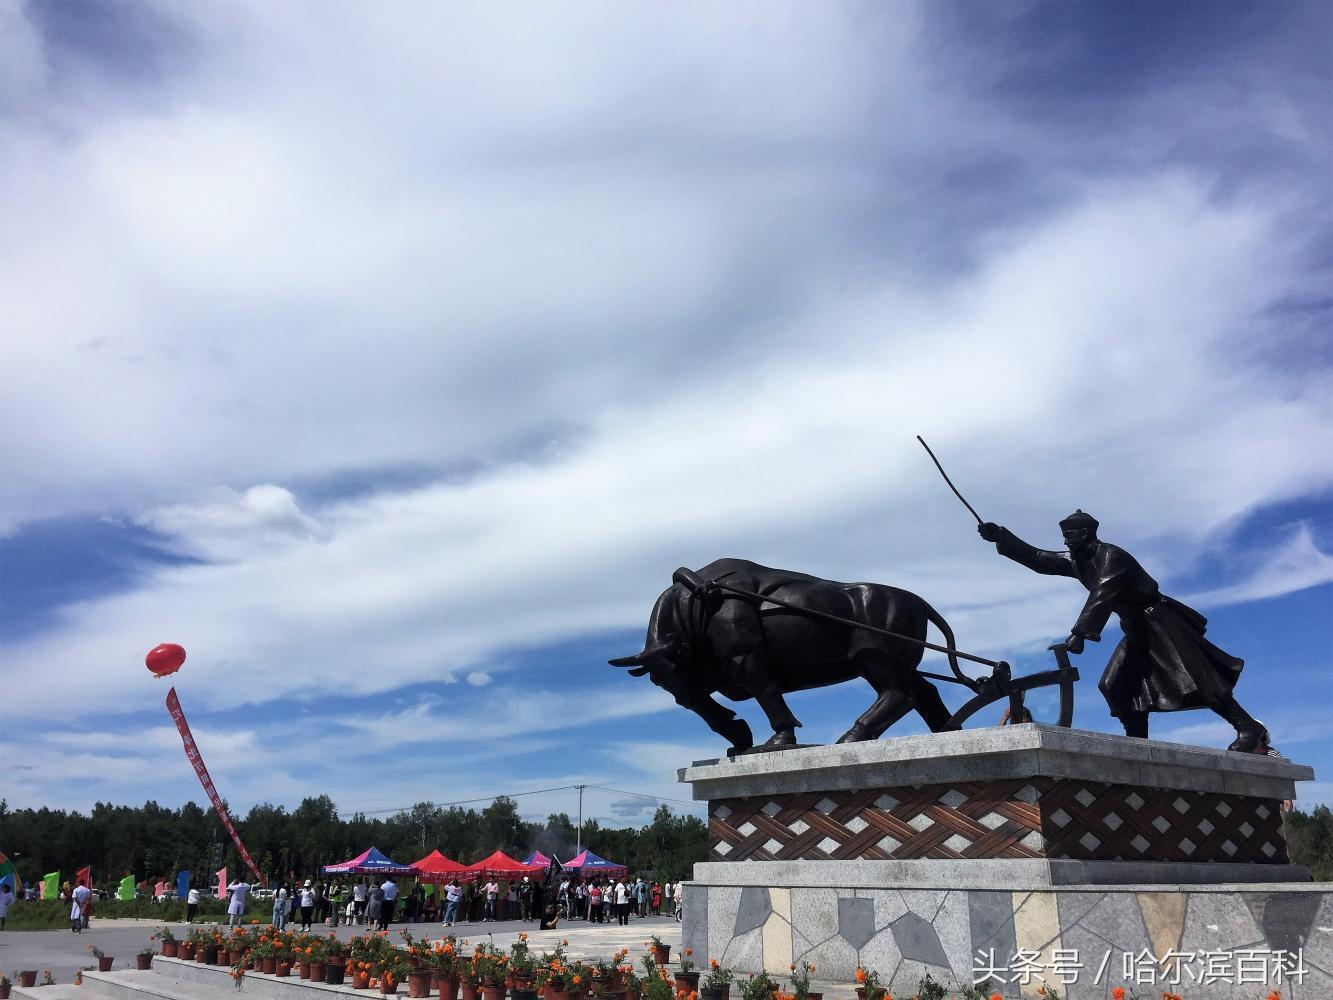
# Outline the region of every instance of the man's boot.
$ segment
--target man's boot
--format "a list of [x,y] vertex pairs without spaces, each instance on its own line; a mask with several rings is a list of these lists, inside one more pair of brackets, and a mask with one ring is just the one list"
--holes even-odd
[[1127,712],[1120,717],[1127,737],[1148,738],[1148,712]]
[[1269,741],[1269,735],[1265,727],[1246,712],[1232,696],[1228,695],[1225,699],[1212,709],[1236,729],[1237,737],[1228,747],[1228,751],[1249,752],[1266,752]]

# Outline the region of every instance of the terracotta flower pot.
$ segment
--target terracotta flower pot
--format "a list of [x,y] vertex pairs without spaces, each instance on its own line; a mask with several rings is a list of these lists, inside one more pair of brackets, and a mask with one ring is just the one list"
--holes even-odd
[[98,958],[98,972],[108,972],[112,971],[114,960],[114,958],[110,956],[102,956]]
[[381,979],[380,986],[380,993],[384,995],[393,995],[397,993],[398,981],[386,977]]
[[7,1000],[9,999],[12,987],[12,983],[4,983],[0,985],[0,1000]]
[[369,973],[366,971],[354,971],[352,978],[352,989],[369,989]]
[[205,964],[206,958],[206,948],[201,945],[196,945],[194,951],[194,961],[199,964]]
[[460,982],[457,977],[446,976],[444,977],[438,977],[438,987],[441,1000],[458,1000]]
[[309,964],[309,981],[316,983],[321,983],[325,982],[327,964],[321,961],[311,961]]
[[479,990],[476,984],[465,981],[460,984],[460,1000],[478,1000],[479,994]]
[[261,959],[261,964],[260,971],[265,974],[272,975],[276,973],[277,961],[276,956],[268,956]]
[[655,962],[659,965],[664,965],[669,962],[671,945],[662,945],[658,946],[654,945],[652,949]]
[[173,958],[178,957],[179,951],[179,942],[172,940],[162,941],[162,948],[161,953],[164,957]]
[[290,963],[279,961],[276,966],[275,975],[278,977],[289,977],[291,968]]
[[298,968],[299,974],[299,978],[303,980],[308,980],[310,977],[310,962],[305,960],[300,960]]
[[140,971],[146,971],[151,969],[153,959],[153,955],[149,954],[140,954],[136,956],[136,969]]
[[35,987],[37,975],[37,970],[23,970],[18,972],[18,985],[22,988],[26,988]]
[[195,960],[196,946],[193,942],[183,942],[178,945],[178,957],[186,961],[191,961]]
[[687,993],[692,992],[697,990],[700,977],[700,973],[695,971],[686,972],[682,971],[677,971],[674,978],[675,986],[677,991],[683,990]]
[[408,974],[408,982],[409,996],[415,998],[423,998],[429,996],[431,974],[429,970],[413,971]]
[[505,1000],[505,992],[506,990],[504,986],[495,986],[483,985],[481,990],[482,1000]]

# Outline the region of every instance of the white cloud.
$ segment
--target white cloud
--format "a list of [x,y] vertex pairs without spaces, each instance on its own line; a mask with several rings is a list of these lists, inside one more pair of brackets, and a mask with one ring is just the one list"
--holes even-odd
[[[1037,648],[1067,630],[1078,596],[1001,560],[982,544],[912,438],[924,434],[979,511],[1037,542],[1057,543],[1055,521],[1076,506],[1095,510],[1107,538],[1130,547],[1167,588],[1226,547],[1237,524],[1277,503],[1325,495],[1333,481],[1333,384],[1317,354],[1290,365],[1273,305],[1323,288],[1297,250],[1320,236],[1321,204],[1296,175],[1222,185],[1223,169],[1181,159],[1179,138],[1137,126],[1132,147],[1157,151],[1104,169],[1079,162],[1063,130],[1004,106],[951,60],[926,7],[896,5],[891,16],[835,7],[586,5],[538,10],[520,24],[489,6],[240,5],[168,9],[195,48],[147,100],[75,74],[56,87],[31,19],[0,5],[0,73],[29,105],[58,108],[60,126],[0,110],[0,287],[8,331],[0,340],[0,424],[24,431],[6,437],[0,530],[79,510],[136,522],[206,562],[148,571],[127,591],[66,606],[57,629],[5,643],[6,690],[21,703],[60,689],[72,711],[134,712],[156,700],[141,683],[143,652],[159,640],[181,641],[191,654],[180,680],[200,709],[377,693],[441,679],[485,685],[509,652],[616,630],[637,636],[672,569],[732,554],[839,578],[876,579],[917,591],[949,617],[961,648],[990,654]],[[1214,605],[1271,596],[1330,580],[1330,559],[1303,527],[1272,562],[1196,597]],[[447,708],[424,703],[348,723],[369,740],[456,739]],[[578,689],[600,683],[646,714],[665,697],[604,665],[614,647],[569,670]],[[342,477],[368,480],[368,493],[329,501],[319,486]],[[1083,139],[1097,152],[1125,138],[1099,125]],[[1321,138],[1295,121],[1284,142],[1318,147]],[[1135,108],[1149,121],[1176,121],[1156,99]],[[419,469],[412,488],[372,470]]]

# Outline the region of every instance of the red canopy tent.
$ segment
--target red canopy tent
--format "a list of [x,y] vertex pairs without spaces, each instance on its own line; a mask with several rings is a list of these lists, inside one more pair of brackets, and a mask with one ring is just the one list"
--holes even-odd
[[543,865],[527,865],[512,858],[501,851],[497,851],[491,856],[468,867],[468,871],[477,876],[508,880],[544,873],[547,867]]
[[468,867],[450,859],[436,849],[426,856],[413,863],[413,867],[419,869],[418,880],[424,883],[435,884],[447,883],[455,878],[467,880],[464,876],[471,873]]

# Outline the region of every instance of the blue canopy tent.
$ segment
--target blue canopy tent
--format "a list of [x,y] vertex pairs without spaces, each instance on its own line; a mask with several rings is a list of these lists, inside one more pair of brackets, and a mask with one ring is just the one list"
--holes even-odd
[[563,866],[563,871],[587,877],[605,876],[610,877],[622,877],[628,875],[628,867],[604,859],[587,850],[585,850]]
[[321,871],[326,874],[382,874],[388,876],[416,876],[420,870],[413,865],[400,865],[389,859],[375,848],[371,847],[364,853],[348,861],[322,867]]

